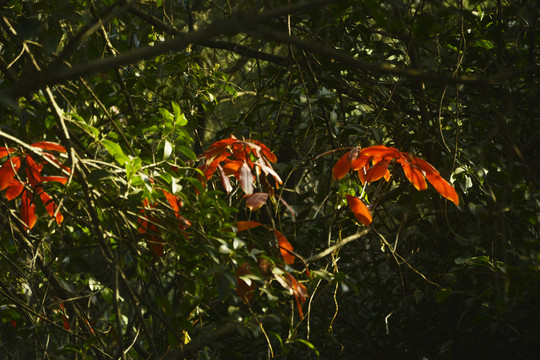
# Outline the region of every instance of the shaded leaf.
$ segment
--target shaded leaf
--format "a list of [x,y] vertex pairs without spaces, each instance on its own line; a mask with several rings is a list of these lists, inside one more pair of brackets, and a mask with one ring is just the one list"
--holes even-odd
[[263,224],[258,222],[252,221],[239,221],[236,225],[238,232],[244,231],[252,228],[260,226],[264,226]]
[[254,193],[247,198],[246,202],[246,206],[251,210],[256,210],[260,208],[265,204],[267,200],[269,195],[266,193]]

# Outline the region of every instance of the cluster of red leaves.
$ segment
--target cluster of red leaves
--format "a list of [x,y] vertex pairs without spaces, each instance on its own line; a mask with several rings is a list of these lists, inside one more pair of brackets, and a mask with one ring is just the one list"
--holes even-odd
[[[14,199],[21,195],[21,203],[20,208],[21,218],[27,228],[32,230],[37,220],[35,209],[35,196],[39,197],[45,206],[47,213],[54,218],[59,225],[63,220],[62,214],[57,210],[57,206],[50,196],[44,190],[44,183],[54,181],[62,184],[66,184],[68,178],[64,176],[43,176],[42,171],[46,162],[45,158],[64,170],[69,173],[70,169],[65,166],[51,153],[43,151],[41,153],[42,159],[36,162],[32,156],[23,151],[4,147],[0,147],[0,159],[9,156],[0,168],[0,190],[5,190],[6,199],[9,201]],[[66,149],[62,146],[55,143],[43,141],[32,144],[33,147],[48,151],[54,151],[65,153]],[[18,173],[22,166],[25,171],[21,174]]]
[[[149,247],[156,256],[162,256],[164,253],[164,242],[161,236],[160,230],[158,226],[159,220],[156,216],[152,214],[150,210],[154,208],[158,203],[151,204],[148,199],[143,199],[143,206],[144,208],[139,211],[141,216],[137,220],[139,225],[138,232],[142,234],[146,234],[147,239],[146,240]],[[180,207],[184,206],[179,198],[165,190],[161,189],[170,206],[173,210],[176,218],[178,218],[180,231],[187,237],[187,233],[185,231],[191,224],[190,222],[180,215]]]
[[[276,272],[272,271],[272,265],[265,258],[260,258],[258,262],[258,266],[261,273],[268,276],[272,276],[287,290],[293,295],[296,301],[300,318],[303,319],[302,304],[306,301],[308,294],[306,287],[302,284],[298,282],[294,276],[288,272],[282,269]],[[255,285],[253,281],[249,284],[240,277],[252,273],[249,263],[244,263],[238,268],[236,273],[238,284],[236,291],[240,298],[246,303],[252,298],[255,290]],[[289,265],[295,263],[295,257],[293,253],[293,247],[284,235],[276,229],[267,229],[274,233],[277,239],[280,252],[283,258],[285,263]],[[236,226],[238,232],[261,226],[267,227],[259,222],[251,221],[239,221]]]
[[267,200],[269,194],[263,193],[254,193],[254,182],[257,177],[264,173],[267,190],[271,191],[271,187],[266,180],[266,176],[270,176],[274,178],[277,187],[282,184],[282,180],[272,167],[271,163],[275,163],[277,159],[275,155],[269,150],[267,146],[255,140],[239,140],[232,134],[230,138],[218,141],[212,144],[198,159],[204,159],[204,163],[200,168],[207,182],[214,174],[217,171],[224,189],[229,193],[233,190],[229,177],[232,176],[236,179],[244,192],[248,197],[248,207],[253,210],[261,207]]
[[[338,180],[342,178],[351,171],[357,171],[358,176],[363,184],[373,182],[383,178],[388,182],[391,177],[389,167],[393,161],[400,164],[406,177],[413,185],[419,191],[428,189],[426,179],[442,196],[451,201],[457,206],[459,203],[459,198],[455,190],[447,181],[442,178],[437,170],[430,164],[424,160],[405,152],[401,152],[395,148],[382,145],[378,145],[362,149],[355,147],[339,159],[332,169],[333,179]],[[347,200],[348,204],[358,220],[367,226],[371,223],[372,219],[370,212],[363,202],[358,198],[353,196],[347,195]]]

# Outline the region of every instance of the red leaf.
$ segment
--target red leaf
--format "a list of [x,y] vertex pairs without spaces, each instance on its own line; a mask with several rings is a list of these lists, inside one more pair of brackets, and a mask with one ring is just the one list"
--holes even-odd
[[334,180],[338,180],[344,177],[349,171],[351,167],[351,163],[349,154],[351,153],[349,152],[348,152],[339,159],[334,166],[332,170],[332,175]]
[[352,171],[359,170],[366,166],[371,158],[372,157],[366,156],[359,156],[359,157],[351,162],[350,168]]
[[16,173],[19,169],[21,165],[20,157],[14,157],[7,160],[0,168],[0,190],[5,190],[10,184]]
[[278,282],[294,296],[296,301],[300,318],[303,319],[303,313],[301,305],[307,300],[308,294],[306,287],[302,284],[297,281],[289,272],[284,274],[275,274],[274,276]]
[[20,195],[24,188],[24,184],[22,183],[18,180],[14,178],[13,178],[6,190],[5,195],[7,200],[9,201],[13,199],[14,199]]
[[242,189],[246,195],[251,195],[253,192],[253,184],[254,178],[248,165],[244,162],[238,173],[238,180]]
[[242,166],[244,163],[244,161],[236,160],[228,160],[227,158],[227,163],[223,165],[223,169],[226,175],[235,175]]
[[269,195],[266,193],[255,193],[253,194],[247,198],[246,202],[246,206],[251,210],[256,210],[260,208],[264,205],[267,200]]
[[442,196],[451,201],[457,206],[459,205],[459,198],[454,188],[445,180],[438,174],[427,174],[426,177],[427,179]]
[[179,205],[177,197],[165,190],[162,190],[162,191],[166,198],[169,204],[174,211],[178,214],[180,209],[179,210]]
[[355,215],[355,216],[360,222],[366,226],[369,226],[372,221],[372,216],[365,204],[361,200],[356,197],[347,194],[346,198],[349,206]]
[[43,168],[43,165],[35,162],[31,156],[27,155],[26,158],[26,162],[27,166],[26,171],[30,182],[33,186],[40,185],[42,182],[40,174]]
[[273,163],[274,163],[277,161],[277,157],[271,152],[267,146],[260,142],[255,140],[249,140],[260,147],[262,152],[266,158],[268,160]]
[[273,230],[277,238],[279,247],[280,248],[280,252],[285,262],[285,263],[289,265],[294,263],[295,261],[295,256],[290,252],[294,250],[293,247],[287,239],[282,233],[277,230]]
[[42,182],[48,182],[52,181],[61,183],[64,185],[66,184],[68,179],[67,177],[59,176],[44,176],[42,177],[41,178]]
[[[164,241],[156,236],[157,235],[150,235],[147,240],[147,243],[150,248],[150,249],[154,254],[155,256],[160,257],[164,254]],[[151,227],[157,228],[151,224]]]
[[427,184],[423,172],[414,165],[409,164],[407,161],[399,161],[403,169],[404,173],[407,178],[413,185],[417,190],[421,191],[427,189]]
[[399,158],[402,154],[395,148],[391,147],[387,147],[383,145],[378,145],[365,148],[360,151],[360,156],[365,156],[391,160],[392,159]]
[[34,200],[29,192],[25,190],[22,194],[21,203],[21,218],[26,225],[28,229],[32,229],[36,222],[37,218],[35,212],[35,205],[32,200]]
[[8,148],[4,147],[0,147],[0,159],[16,151],[15,149]]
[[430,164],[426,161],[422,159],[409,154],[405,154],[412,160],[411,162],[417,166],[420,169],[425,172],[426,175],[431,174],[439,174],[439,172]]
[[253,293],[255,289],[255,284],[252,280],[249,286],[246,281],[239,277],[248,274],[252,274],[252,272],[249,268],[249,263],[244,263],[237,269],[236,273],[238,286],[237,285],[236,291],[238,295],[243,301],[243,302],[247,304],[254,294]]
[[[48,213],[51,217],[54,217],[54,213],[56,212],[56,205],[52,199],[47,193],[42,190],[39,194],[40,197],[45,206]],[[55,219],[58,225],[59,224],[63,221],[63,215],[59,212],[58,212],[55,218]]]
[[65,153],[66,151],[65,147],[59,144],[51,142],[45,141],[41,141],[43,142],[37,142],[31,145],[34,147],[40,148],[44,150],[51,150],[60,152]]
[[69,330],[70,330],[70,325],[67,318],[63,314],[62,318],[63,316],[63,323],[64,329]]
[[388,182],[390,175],[390,174],[388,170],[389,162],[389,160],[383,160],[379,162],[378,162],[369,169],[365,175],[365,181],[369,182],[373,182],[378,180],[385,176]]
[[239,221],[236,225],[237,231],[239,232],[243,231],[260,226],[264,226],[263,224],[258,222],[252,221]]

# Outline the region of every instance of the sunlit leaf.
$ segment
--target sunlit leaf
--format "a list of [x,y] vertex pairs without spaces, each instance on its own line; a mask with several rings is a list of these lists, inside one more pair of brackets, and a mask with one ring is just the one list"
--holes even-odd
[[[39,193],[41,200],[45,206],[48,213],[51,217],[54,217],[54,213],[56,212],[56,205],[52,199],[45,191],[41,190]],[[55,219],[58,225],[59,224],[63,221],[63,217],[60,212],[58,212],[55,218]]]
[[6,199],[9,201],[14,199],[20,195],[24,188],[24,184],[22,183],[18,180],[14,178],[13,178],[6,190],[5,193]]
[[344,177],[349,172],[351,165],[351,163],[349,159],[349,153],[348,153],[344,155],[336,162],[336,163],[332,169],[332,175],[334,180],[338,180]]
[[388,169],[389,164],[389,160],[382,160],[374,165],[369,169],[365,175],[365,181],[369,182],[373,182],[390,175]]
[[260,146],[262,152],[268,161],[275,163],[277,161],[277,157],[273,154],[267,146],[260,142],[255,140],[251,140],[253,143],[259,146]]
[[278,273],[274,272],[274,278],[286,289],[294,296],[296,301],[300,318],[303,319],[302,304],[307,300],[308,294],[306,287],[302,284],[297,281],[291,274],[287,272],[282,273]]
[[248,165],[244,161],[244,163],[240,169],[238,175],[238,180],[240,185],[242,189],[246,195],[251,195],[253,192],[253,184],[254,178]]
[[164,160],[168,159],[171,155],[173,151],[173,148],[171,143],[167,140],[166,140],[164,145],[163,154],[163,158]]
[[42,176],[41,178],[42,182],[50,182],[52,181],[61,183],[65,185],[66,184],[68,179],[67,177],[59,176]]
[[391,160],[392,159],[399,158],[402,154],[395,148],[391,147],[387,147],[383,145],[378,145],[365,148],[360,151],[360,155],[363,156],[374,157],[378,158]]
[[273,230],[277,238],[279,249],[280,247],[280,252],[286,264],[293,264],[295,261],[295,257],[291,252],[294,250],[293,247],[287,239],[282,233],[277,230]]
[[412,165],[405,161],[400,161],[405,175],[407,178],[413,185],[417,190],[421,191],[427,189],[427,184],[424,175],[421,170],[420,171],[416,166]]
[[7,160],[0,168],[0,190],[4,190],[9,186],[17,171],[19,170],[21,163],[20,157],[14,157]]
[[220,166],[222,165],[218,165],[218,167],[217,167],[222,184],[225,189],[226,192],[229,193],[233,191],[233,189],[229,178],[222,167]]
[[23,191],[21,199],[21,219],[26,225],[28,229],[32,229],[36,222],[37,218],[35,212],[35,205],[33,202],[33,198],[31,194],[27,191]]
[[14,149],[4,147],[0,147],[0,159],[8,155],[9,154],[13,153],[16,150]]
[[433,174],[427,174],[426,177],[427,179],[442,196],[451,201],[457,206],[459,205],[459,198],[454,188],[444,179],[438,174],[431,173]]
[[40,185],[41,185],[42,181],[40,173],[43,169],[43,165],[39,163],[36,163],[30,155],[26,155],[26,170],[28,177],[29,181],[33,186]]
[[369,226],[372,221],[372,216],[369,210],[366,206],[362,201],[362,200],[356,197],[347,194],[346,198],[349,206],[355,215],[355,216],[360,222],[366,226]]
[[50,150],[65,153],[66,151],[65,147],[59,144],[51,142],[45,141],[41,141],[43,142],[37,142],[31,145],[34,147],[40,148],[44,150]]

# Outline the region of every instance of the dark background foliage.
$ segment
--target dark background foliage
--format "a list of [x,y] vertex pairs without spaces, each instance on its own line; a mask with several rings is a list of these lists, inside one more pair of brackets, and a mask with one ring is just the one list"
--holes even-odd
[[[0,201],[0,353],[11,359],[201,358],[448,359],[538,359],[540,334],[540,248],[538,236],[538,73],[539,9],[534,1],[264,1],[54,1],[4,1],[0,8],[0,94],[2,147],[18,148],[41,140],[61,143],[68,151],[59,158],[74,171],[67,185],[47,184],[47,189],[65,217],[61,225],[50,220],[43,205],[36,202],[38,223],[28,232],[20,220],[20,200]],[[334,182],[331,167],[352,146],[368,147],[382,143],[427,159],[455,186],[460,198],[459,208],[444,199],[431,187],[418,193],[395,166],[390,182],[378,181],[365,189],[374,220],[367,233],[319,259],[313,256],[362,230],[344,201],[344,194],[361,194],[362,187],[353,175]],[[212,143],[232,135],[265,143],[278,157],[274,168],[285,182],[261,210],[247,211],[241,189],[227,195],[217,177],[204,185],[196,168],[202,164],[198,156]],[[292,295],[256,266],[261,257],[294,275],[310,291],[300,320]],[[239,220],[259,221],[282,232],[309,265],[309,275],[301,260],[286,268],[271,232],[260,228],[236,234],[232,229]],[[252,267],[256,293],[247,305],[237,296],[237,268],[246,262]],[[152,216],[164,255],[154,254],[149,235],[140,231],[142,216]],[[162,190],[175,194],[182,201],[181,216],[192,222],[187,232],[178,227],[178,219]],[[294,210],[294,215],[277,199],[280,195]]]

